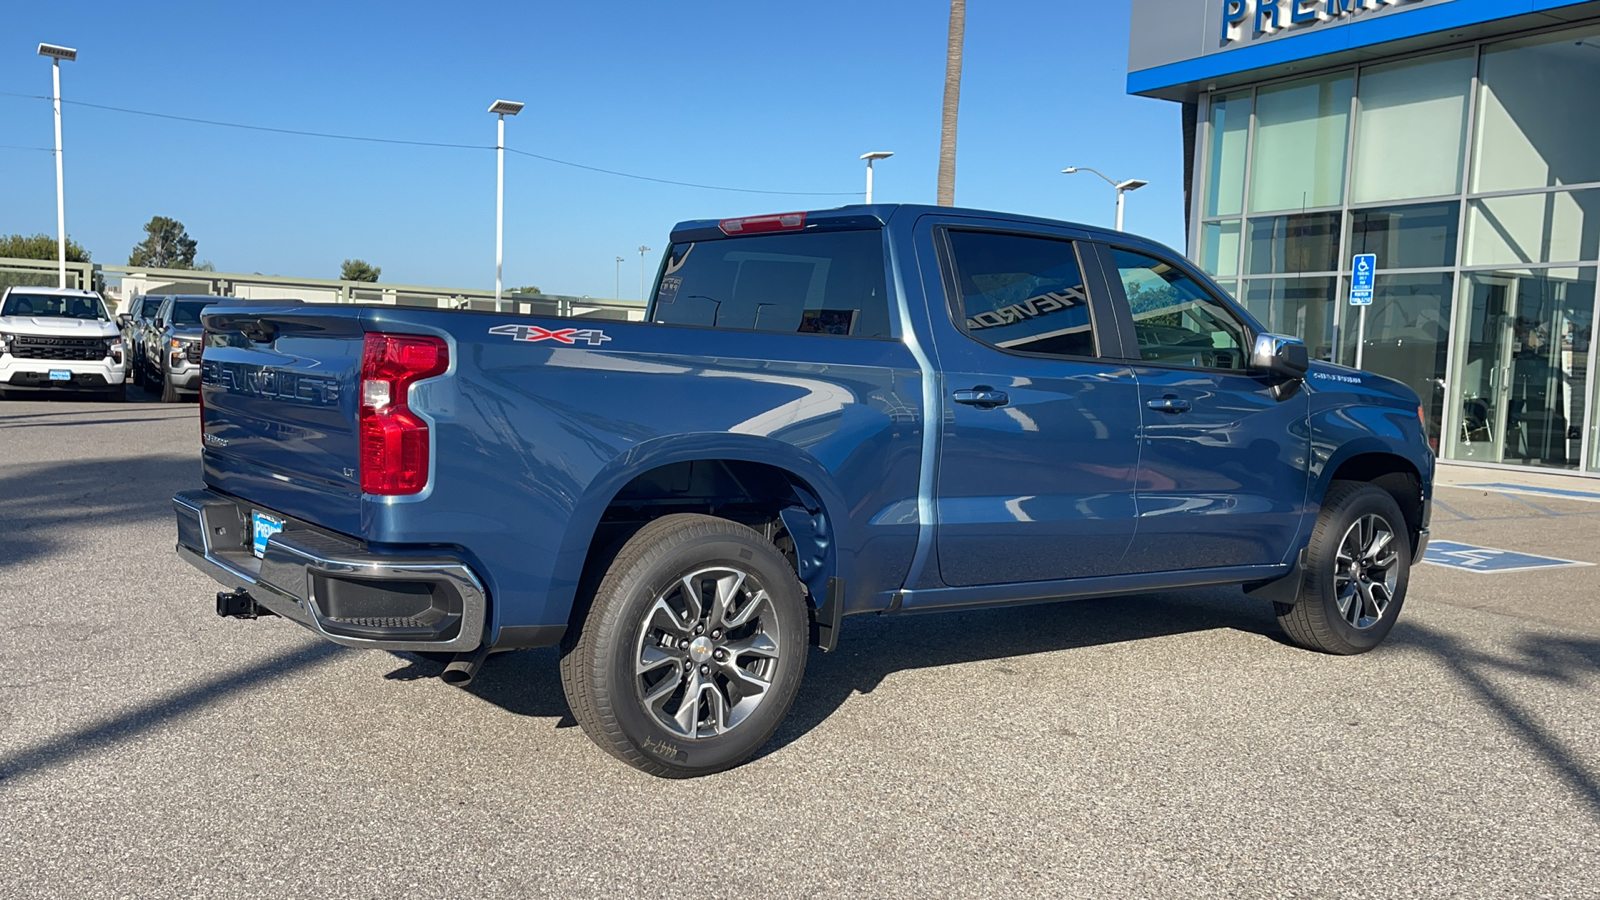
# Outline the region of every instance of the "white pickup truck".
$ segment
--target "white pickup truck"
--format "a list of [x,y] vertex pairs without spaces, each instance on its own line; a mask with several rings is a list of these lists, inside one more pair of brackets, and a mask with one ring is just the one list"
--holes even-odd
[[59,288],[12,286],[0,293],[0,395],[14,396],[23,392],[65,391],[101,393],[109,400],[123,400],[126,371],[125,352],[119,329],[110,316],[100,295],[93,291]]

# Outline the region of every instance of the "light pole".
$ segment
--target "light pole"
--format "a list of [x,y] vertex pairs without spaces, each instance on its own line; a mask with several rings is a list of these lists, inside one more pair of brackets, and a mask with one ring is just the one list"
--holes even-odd
[[504,120],[507,115],[515,116],[524,108],[524,103],[514,101],[496,100],[487,111],[497,115],[498,122],[497,141],[497,191],[495,309],[501,312],[503,257],[503,204],[504,182]]
[[67,287],[65,262],[66,244],[64,217],[64,183],[61,114],[60,61],[76,61],[77,49],[43,43],[39,43],[38,54],[52,59],[54,123],[58,238],[58,287]]
[[864,154],[859,158],[866,161],[866,178],[865,203],[870,205],[873,201],[873,161],[890,158],[895,154],[891,151],[875,151]]
[[642,245],[637,248],[641,256],[640,281],[639,296],[640,302],[644,302],[644,288],[645,268],[644,255],[653,248]]
[[1092,172],[1113,186],[1116,190],[1116,205],[1115,228],[1118,232],[1123,229],[1124,193],[1135,190],[1148,184],[1146,180],[1134,179],[1119,182],[1090,167],[1077,167],[1069,166],[1061,171],[1065,174],[1070,174],[1080,171]]
[[614,296],[620,301],[620,269],[625,260],[622,256],[615,257],[616,265],[616,284]]

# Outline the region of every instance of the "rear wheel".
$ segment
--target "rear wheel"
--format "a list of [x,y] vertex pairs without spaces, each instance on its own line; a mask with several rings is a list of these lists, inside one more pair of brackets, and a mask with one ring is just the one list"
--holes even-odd
[[1293,605],[1275,604],[1277,617],[1289,638],[1301,647],[1336,654],[1364,653],[1381,643],[1393,627],[1403,605],[1408,583],[1412,548],[1405,519],[1391,494],[1369,483],[1335,481],[1323,502],[1307,553],[1307,567],[1299,601]]
[[561,666],[563,688],[578,723],[598,746],[634,767],[663,777],[693,777],[723,770],[741,763],[766,743],[786,715],[796,693],[805,663],[807,617],[802,591],[791,565],[755,531],[728,520],[693,513],[661,517],[640,530],[622,546],[604,574],[577,638],[564,645]]

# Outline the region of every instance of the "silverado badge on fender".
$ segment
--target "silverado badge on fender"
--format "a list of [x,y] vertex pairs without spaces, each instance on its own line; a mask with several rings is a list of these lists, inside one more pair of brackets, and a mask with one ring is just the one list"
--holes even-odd
[[533,325],[519,324],[507,324],[489,328],[489,334],[508,335],[518,341],[533,342],[548,340],[554,340],[563,344],[573,344],[578,341],[583,341],[593,348],[611,340],[601,329],[577,329],[573,328],[551,329]]

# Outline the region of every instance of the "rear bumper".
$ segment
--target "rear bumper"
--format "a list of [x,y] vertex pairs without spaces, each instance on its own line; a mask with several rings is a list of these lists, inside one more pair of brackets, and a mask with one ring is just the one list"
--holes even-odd
[[481,581],[464,561],[433,550],[425,555],[371,553],[353,540],[288,519],[284,531],[269,538],[262,559],[252,552],[251,503],[210,490],[180,492],[173,500],[178,529],[177,554],[221,584],[248,592],[258,605],[344,646],[394,650],[467,652],[483,644],[488,598]]

